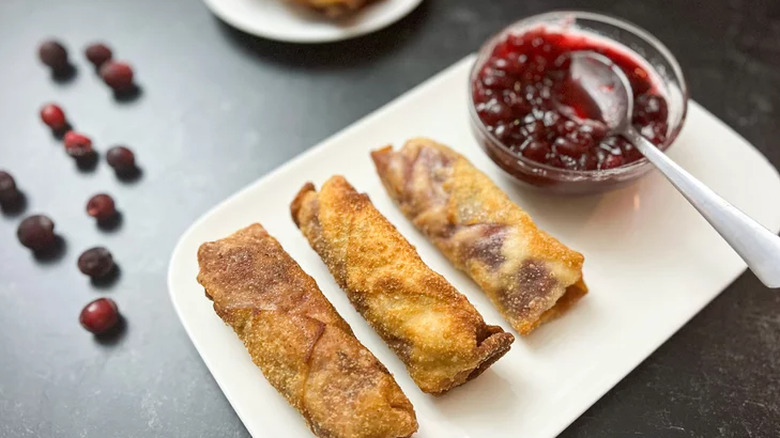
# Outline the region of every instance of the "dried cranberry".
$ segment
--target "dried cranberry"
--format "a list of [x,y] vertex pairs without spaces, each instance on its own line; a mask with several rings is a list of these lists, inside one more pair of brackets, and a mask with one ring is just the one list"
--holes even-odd
[[117,91],[124,91],[133,87],[133,69],[127,64],[122,62],[110,61],[104,64],[100,69],[100,74],[105,83],[113,89]]
[[88,46],[85,51],[86,56],[90,63],[92,63],[96,68],[100,68],[105,62],[109,61],[112,57],[112,52],[105,44],[99,43],[95,43]]
[[115,146],[108,150],[106,154],[107,163],[118,172],[123,173],[131,172],[136,169],[135,164],[135,157],[133,152],[125,146]]
[[77,265],[80,271],[89,277],[96,278],[104,277],[112,271],[114,267],[114,263],[112,255],[106,248],[101,247],[97,247],[88,250],[81,254],[78,260]]
[[15,201],[19,195],[19,193],[14,179],[9,173],[4,171],[0,171],[0,203],[9,203]]
[[39,57],[43,63],[55,71],[61,71],[66,70],[69,66],[67,51],[64,46],[57,41],[53,40],[49,40],[41,44],[39,48]]
[[72,131],[68,131],[64,137],[64,142],[66,151],[71,157],[80,158],[93,154],[94,152],[91,139],[82,134]]
[[115,203],[112,197],[106,194],[98,194],[89,199],[86,210],[89,215],[95,218],[99,221],[104,221],[112,218],[117,214],[116,210]]
[[100,334],[106,332],[116,326],[120,319],[118,308],[115,302],[108,298],[101,298],[87,304],[80,313],[79,322],[85,329],[95,334]]
[[63,111],[57,104],[47,104],[40,110],[40,116],[43,122],[52,129],[56,131],[61,131],[67,127],[67,121]]
[[54,233],[54,224],[52,220],[45,216],[41,215],[35,215],[26,218],[20,224],[17,231],[17,236],[22,245],[34,251],[41,251],[52,247],[56,242],[56,237]]

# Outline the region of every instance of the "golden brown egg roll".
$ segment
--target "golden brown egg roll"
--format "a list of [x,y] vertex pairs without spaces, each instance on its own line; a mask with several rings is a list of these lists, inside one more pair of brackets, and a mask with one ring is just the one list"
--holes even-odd
[[200,271],[198,277],[219,316],[232,327],[247,348],[252,359],[272,385],[300,412],[315,435],[324,438],[391,438],[410,437],[418,428],[413,407],[388,371],[357,339],[350,328],[320,291],[316,283],[259,224],[254,224],[216,242],[203,243],[198,252]]
[[421,259],[414,248],[374,207],[367,195],[358,193],[343,177],[335,176],[326,182],[318,193],[310,182],[303,187],[291,205],[291,211],[295,222],[327,266],[354,306],[405,364],[412,378],[423,392],[438,394],[445,392],[479,375],[509,350],[514,337],[499,327],[487,325],[472,304],[440,275],[429,268]]
[[405,214],[439,249],[456,266],[467,273],[484,291],[501,313],[520,334],[527,334],[542,323],[564,312],[588,291],[582,275],[583,255],[568,248],[553,237],[538,228],[527,213],[509,199],[507,195],[464,157],[446,146],[427,139],[411,139],[400,151],[393,151],[391,146],[372,152],[372,157],[379,175],[388,193]]

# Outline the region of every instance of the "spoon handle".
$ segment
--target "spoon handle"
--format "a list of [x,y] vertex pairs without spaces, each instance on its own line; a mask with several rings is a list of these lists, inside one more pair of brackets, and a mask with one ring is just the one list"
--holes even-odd
[[758,278],[769,288],[780,288],[780,238],[744,213],[719,196],[713,191],[674,162],[633,128],[628,128],[624,135],[644,156],[648,158],[701,214],[743,259]]

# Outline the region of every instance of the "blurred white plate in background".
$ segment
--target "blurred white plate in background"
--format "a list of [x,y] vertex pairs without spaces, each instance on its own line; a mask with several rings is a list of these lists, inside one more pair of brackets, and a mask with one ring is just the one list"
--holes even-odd
[[298,43],[323,43],[347,39],[370,33],[390,25],[410,13],[423,0],[377,0],[352,16],[342,20],[332,20],[284,0],[204,0],[211,11],[224,21],[238,29],[257,36],[275,40]]

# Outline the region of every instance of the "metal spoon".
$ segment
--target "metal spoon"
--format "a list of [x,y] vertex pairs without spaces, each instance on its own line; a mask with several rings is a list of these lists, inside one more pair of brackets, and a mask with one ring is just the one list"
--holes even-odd
[[608,58],[594,52],[583,51],[572,54],[570,76],[590,96],[601,112],[601,118],[612,135],[621,135],[632,144],[653,164],[702,215],[742,258],[761,281],[769,288],[780,288],[780,238],[722,198],[679,166],[639,133],[631,124],[634,103],[630,83],[623,71]]

